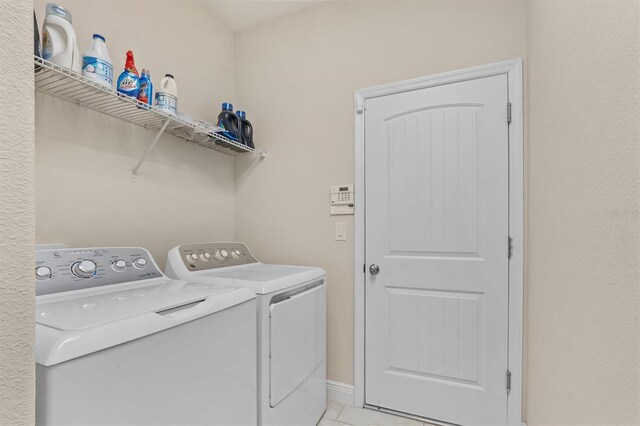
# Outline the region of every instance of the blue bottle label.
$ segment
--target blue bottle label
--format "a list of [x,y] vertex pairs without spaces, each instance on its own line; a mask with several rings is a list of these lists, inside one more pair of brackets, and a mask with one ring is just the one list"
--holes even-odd
[[169,113],[175,114],[177,109],[177,97],[165,92],[157,92],[155,96],[157,108]]
[[139,88],[138,101],[151,105],[151,100],[152,86],[151,81],[146,78],[141,78],[139,82]]
[[139,78],[134,74],[124,71],[120,76],[118,80],[117,91],[124,94],[132,97],[137,98],[139,90]]
[[89,56],[83,56],[82,70],[82,74],[86,76],[86,75],[91,74],[95,76],[99,80],[106,82],[111,87],[113,80],[113,70],[112,65],[98,58],[93,57]]

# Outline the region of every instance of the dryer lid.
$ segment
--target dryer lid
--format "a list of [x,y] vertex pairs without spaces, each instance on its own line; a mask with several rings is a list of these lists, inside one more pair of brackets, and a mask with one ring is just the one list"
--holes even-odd
[[189,278],[197,277],[199,282],[215,282],[199,278],[215,278],[216,283],[229,286],[248,288],[257,294],[266,294],[283,290],[295,286],[322,278],[327,274],[322,268],[316,267],[293,266],[287,265],[277,265],[258,263],[251,263],[253,264],[191,272]]

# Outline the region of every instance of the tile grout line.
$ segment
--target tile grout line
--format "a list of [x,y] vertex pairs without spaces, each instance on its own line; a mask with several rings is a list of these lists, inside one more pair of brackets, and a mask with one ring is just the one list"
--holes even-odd
[[338,413],[336,417],[336,419],[337,421],[340,415],[344,409],[346,405],[347,404],[341,404],[342,406]]
[[329,420],[329,421],[338,423],[342,425],[351,426],[357,426],[350,423],[347,423],[342,421],[336,420],[338,419],[333,419],[326,417],[323,416],[321,419]]

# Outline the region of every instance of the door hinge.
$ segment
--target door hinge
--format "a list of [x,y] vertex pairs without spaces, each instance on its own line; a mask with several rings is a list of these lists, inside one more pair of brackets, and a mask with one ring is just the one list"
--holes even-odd
[[510,259],[513,255],[513,238],[509,236],[508,239],[508,258]]
[[507,120],[508,124],[510,124],[512,120],[512,106],[511,102],[508,102],[507,105]]
[[364,112],[366,109],[366,107],[364,99],[359,97],[356,101],[356,112],[360,114]]
[[507,369],[506,376],[506,386],[507,392],[510,392],[511,388],[511,372],[508,370]]
[[366,264],[363,264],[363,273],[366,273]]

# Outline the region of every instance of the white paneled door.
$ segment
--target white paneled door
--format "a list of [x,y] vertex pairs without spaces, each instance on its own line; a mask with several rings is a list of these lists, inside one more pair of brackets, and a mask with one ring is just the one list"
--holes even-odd
[[370,405],[457,424],[507,424],[508,296],[509,174],[507,105],[509,85],[505,74],[379,97],[367,100],[365,115],[366,245],[365,319],[365,403]]

